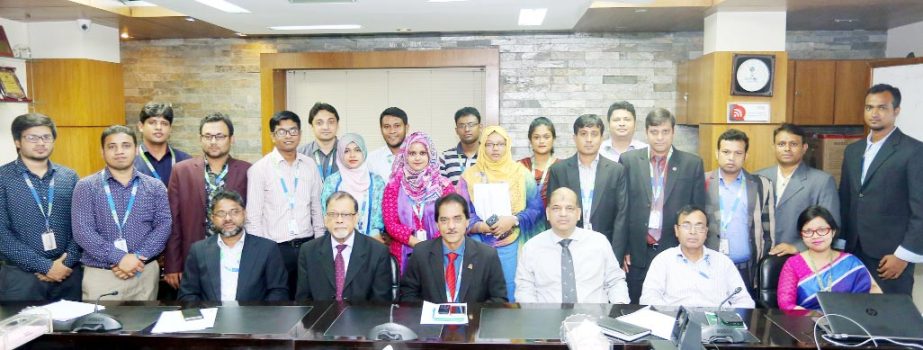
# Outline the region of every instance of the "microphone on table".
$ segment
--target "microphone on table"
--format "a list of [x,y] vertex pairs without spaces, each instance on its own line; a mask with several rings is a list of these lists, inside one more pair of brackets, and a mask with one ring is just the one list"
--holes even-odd
[[735,343],[745,342],[747,337],[743,332],[747,331],[738,327],[744,327],[743,319],[733,310],[723,311],[723,306],[731,300],[735,296],[744,290],[742,287],[738,287],[722,301],[716,313],[717,320],[717,324],[707,326],[702,329],[702,338],[703,342],[714,343],[714,342]]
[[418,338],[417,334],[409,328],[403,325],[394,322],[393,317],[393,311],[400,306],[396,304],[392,304],[389,313],[389,322],[374,327],[371,330],[368,338],[374,340],[401,341],[414,340]]
[[98,297],[94,306],[94,312],[80,317],[75,320],[71,328],[72,332],[79,332],[83,331],[94,332],[103,332],[122,329],[122,324],[112,316],[104,313],[99,313],[99,303],[102,298],[108,296],[115,296],[119,294],[118,290],[103,294]]
[[734,296],[738,294],[743,290],[742,287],[737,287],[734,291],[723,300],[719,305],[719,310],[720,312],[723,308],[724,304],[728,303]]

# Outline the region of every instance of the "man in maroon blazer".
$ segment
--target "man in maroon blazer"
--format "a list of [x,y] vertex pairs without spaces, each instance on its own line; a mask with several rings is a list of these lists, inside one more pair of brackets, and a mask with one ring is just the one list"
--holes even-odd
[[170,177],[168,189],[168,197],[173,220],[172,232],[167,243],[165,251],[165,281],[174,288],[179,287],[186,258],[193,243],[212,235],[205,227],[211,227],[207,213],[213,193],[220,189],[227,189],[241,194],[246,201],[247,185],[247,171],[252,164],[245,161],[233,159],[229,154],[233,141],[234,127],[229,117],[221,113],[212,113],[203,118],[200,124],[200,137],[204,157],[195,157],[176,164]]

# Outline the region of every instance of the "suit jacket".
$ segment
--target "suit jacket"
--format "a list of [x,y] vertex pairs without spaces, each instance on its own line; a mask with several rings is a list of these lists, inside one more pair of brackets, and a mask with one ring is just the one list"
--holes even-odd
[[[499,258],[495,249],[489,246],[466,237],[464,254],[462,264],[461,280],[457,296],[458,302],[468,303],[481,302],[508,302],[504,277]],[[417,244],[404,272],[400,287],[401,302],[425,300],[436,303],[445,303],[450,302],[445,294],[447,290],[444,273],[443,239],[440,237]]]
[[[387,247],[375,240],[358,232],[353,232],[355,237],[346,272],[343,295],[343,301],[369,301],[390,302],[393,300],[391,286],[392,277],[390,265],[390,254]],[[334,261],[335,257],[331,244],[332,236],[328,233],[323,236],[302,245],[299,252],[298,261],[298,276],[296,300],[301,301],[331,301],[336,300],[335,269]]]
[[[165,256],[164,267],[166,273],[177,273],[183,271],[184,262],[189,253],[192,244],[205,238],[205,227],[206,205],[204,176],[205,166],[203,157],[196,157],[177,163],[174,167],[170,177],[168,191],[168,198],[173,219],[172,231],[165,248]],[[247,171],[251,164],[245,161],[229,158],[228,163],[228,173],[225,178],[225,189],[234,191],[240,194],[245,201],[247,192]]]
[[841,227],[846,239],[846,248],[848,252],[855,252],[860,246],[863,254],[870,257],[879,258],[894,253],[899,246],[917,254],[923,254],[923,181],[920,176],[923,172],[923,164],[918,157],[923,151],[923,143],[895,129],[884,143],[869,167],[864,185],[861,180],[863,156],[867,145],[867,138],[848,145],[845,150],[840,187],[841,217],[845,219]]
[[[624,167],[600,155],[596,171],[594,193],[590,213],[590,221],[593,231],[602,233],[608,240],[613,241],[615,233],[624,231],[626,227],[628,208],[627,185]],[[550,198],[552,192],[561,187],[568,187],[578,194],[578,202],[581,195],[581,190],[578,166],[578,154],[571,157],[557,162],[551,166],[546,192],[546,198]],[[618,257],[618,251],[624,251],[624,246],[614,248]],[[583,218],[579,219],[577,226],[583,227]]]
[[[746,180],[747,200],[747,221],[750,233],[749,238],[752,255],[751,260],[754,264],[758,263],[763,256],[767,254],[773,243],[771,229],[774,221],[773,208],[775,202],[773,185],[768,179],[741,170]],[[708,216],[709,230],[705,245],[710,249],[718,251],[720,247],[720,237],[721,217],[719,196],[720,178],[719,169],[708,173],[705,178],[706,192],[706,212]],[[751,269],[751,274],[755,275],[758,269]]]
[[[625,152],[620,158],[620,163],[624,165],[627,171],[628,196],[632,202],[629,208],[627,230],[617,234],[615,247],[624,246],[626,250],[616,252],[616,256],[621,262],[624,254],[631,254],[631,267],[646,268],[650,259],[646,241],[653,195],[651,185],[651,165],[649,155],[650,150],[646,148]],[[704,207],[705,201],[704,172],[702,159],[696,155],[675,149],[667,164],[667,174],[664,189],[664,197],[662,233],[659,243],[664,248],[678,246],[678,241],[675,235],[676,214],[684,206],[692,204]]]
[[[252,235],[246,235],[239,269],[236,301],[280,301],[289,300],[288,275],[276,243],[267,239]],[[221,301],[221,280],[220,249],[217,242],[219,234],[194,243],[186,261],[182,279],[178,293],[178,301]]]
[[[806,248],[801,237],[797,223],[798,218],[803,211],[810,206],[817,205],[827,208],[831,212],[838,224],[843,223],[840,219],[840,203],[834,178],[829,174],[801,163],[792,174],[782,195],[776,194],[778,199],[775,205],[775,223],[773,232],[774,244],[785,243],[793,244],[801,250]],[[758,174],[771,180],[774,185],[777,183],[778,165],[759,170]]]

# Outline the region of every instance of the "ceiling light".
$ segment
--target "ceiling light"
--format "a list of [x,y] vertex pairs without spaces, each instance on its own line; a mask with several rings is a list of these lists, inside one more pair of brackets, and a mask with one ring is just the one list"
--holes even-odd
[[647,9],[635,9],[634,12],[637,13],[644,13],[648,11]]
[[238,32],[234,34],[238,35],[236,36],[242,37],[246,37],[247,35],[243,33]]
[[467,0],[428,0],[428,2],[435,3],[439,3],[454,2],[458,2],[469,1]]
[[158,5],[151,3],[150,3],[146,1],[138,0],[129,0],[125,2],[125,4],[131,7],[154,7]]
[[836,23],[852,23],[859,22],[859,20],[857,19],[847,18],[849,19],[842,19],[838,18],[833,21]]
[[225,0],[195,0],[195,1],[222,11],[230,13],[250,13],[250,11],[239,6],[229,2]]
[[287,31],[310,30],[344,30],[359,29],[363,26],[356,24],[342,24],[340,25],[306,25],[284,26],[276,26],[268,27],[269,29],[279,31]]
[[120,37],[123,39],[129,39],[130,37],[128,33],[126,32],[124,32],[120,34]]
[[523,26],[536,26],[541,25],[545,17],[547,12],[547,8],[540,8],[536,9],[521,9],[518,22],[518,25]]
[[191,17],[186,17],[185,20],[189,22],[195,22],[196,20],[195,18]]
[[413,31],[409,28],[397,28],[396,31],[399,32],[410,32]]

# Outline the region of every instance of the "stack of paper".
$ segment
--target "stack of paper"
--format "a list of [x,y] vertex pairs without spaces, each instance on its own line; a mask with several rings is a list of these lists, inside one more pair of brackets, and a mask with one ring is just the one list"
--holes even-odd
[[[98,305],[87,303],[62,300],[45,306],[28,308],[22,311],[21,314],[50,314],[52,319],[56,321],[66,321],[92,313],[97,307]],[[98,310],[104,310],[105,306],[98,306]]]
[[653,310],[648,306],[630,314],[619,317],[617,319],[640,327],[650,329],[652,335],[669,340],[671,336],[675,320],[674,318]]
[[203,318],[199,320],[186,321],[180,310],[162,312],[151,333],[166,333],[202,330],[214,327],[218,310],[217,308],[200,309]]

